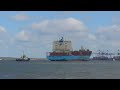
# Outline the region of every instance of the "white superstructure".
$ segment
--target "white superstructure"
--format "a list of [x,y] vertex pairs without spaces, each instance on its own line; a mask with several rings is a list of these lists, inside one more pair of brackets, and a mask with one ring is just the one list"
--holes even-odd
[[69,52],[73,50],[72,48],[72,44],[71,41],[64,41],[63,38],[62,39],[58,41],[54,41],[53,44],[53,51],[56,52]]

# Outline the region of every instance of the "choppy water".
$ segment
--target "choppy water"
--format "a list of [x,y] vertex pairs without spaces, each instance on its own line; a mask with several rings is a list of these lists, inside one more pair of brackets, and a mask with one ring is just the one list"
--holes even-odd
[[23,61],[19,62],[12,60],[14,61],[8,60],[3,60],[5,61],[0,61],[0,79],[120,79],[120,61],[58,61],[60,62],[56,61],[33,61],[25,62]]

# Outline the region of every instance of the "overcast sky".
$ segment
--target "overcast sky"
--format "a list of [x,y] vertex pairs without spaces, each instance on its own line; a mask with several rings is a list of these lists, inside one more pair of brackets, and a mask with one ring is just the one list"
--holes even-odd
[[52,51],[52,43],[54,40],[58,40],[63,36],[65,40],[70,40],[72,41],[72,45],[74,50],[81,48],[81,44],[84,47],[89,49],[95,52],[100,49],[101,50],[108,51],[106,50],[113,51],[117,51],[117,49],[120,49],[120,12],[118,11],[23,11],[0,11],[0,56],[20,57],[20,54],[21,56],[23,49],[27,56],[32,57],[40,58],[41,56],[42,58],[46,57],[46,52],[48,52]]

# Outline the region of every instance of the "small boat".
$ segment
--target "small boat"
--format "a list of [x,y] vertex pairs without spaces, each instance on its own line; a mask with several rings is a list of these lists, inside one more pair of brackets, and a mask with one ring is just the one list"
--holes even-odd
[[114,57],[113,60],[114,61],[115,61]]
[[2,59],[0,58],[0,60],[4,60]]
[[23,56],[22,54],[21,58],[15,60],[18,61],[30,61],[30,57],[29,59],[24,53],[23,51]]
[[112,58],[116,61],[120,61],[120,51],[119,49],[117,55],[116,55]]

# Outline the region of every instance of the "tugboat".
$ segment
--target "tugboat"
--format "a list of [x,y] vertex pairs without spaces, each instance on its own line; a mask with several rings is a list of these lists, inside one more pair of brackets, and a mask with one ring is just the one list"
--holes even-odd
[[23,56],[22,54],[21,58],[15,60],[18,61],[30,61],[30,57],[29,59],[24,53],[23,51]]

